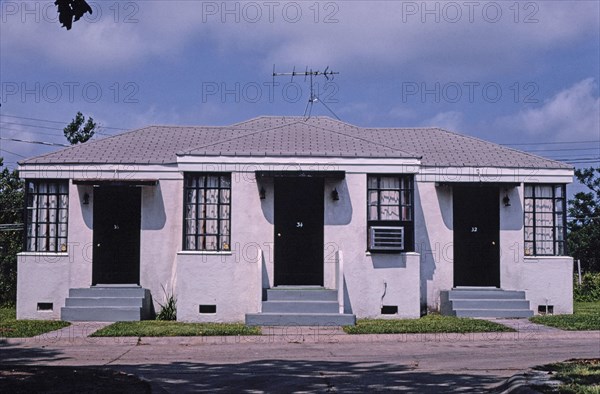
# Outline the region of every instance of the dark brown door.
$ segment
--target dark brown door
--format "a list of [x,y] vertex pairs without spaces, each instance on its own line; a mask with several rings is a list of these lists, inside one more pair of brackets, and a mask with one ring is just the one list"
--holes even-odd
[[140,258],[141,189],[137,187],[117,186],[102,186],[94,189],[93,198],[93,273],[92,284],[139,284]]
[[274,209],[275,231],[274,256],[274,285],[323,285],[324,223],[323,178],[275,178],[275,204]]
[[499,191],[498,187],[472,186],[455,186],[453,190],[454,244],[454,286],[489,286],[500,287],[499,210]]

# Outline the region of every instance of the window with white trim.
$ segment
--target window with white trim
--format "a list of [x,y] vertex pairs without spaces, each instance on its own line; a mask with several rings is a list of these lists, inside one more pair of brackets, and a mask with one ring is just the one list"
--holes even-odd
[[68,180],[27,180],[26,185],[26,227],[25,250],[37,252],[67,252],[68,201]]
[[566,213],[565,184],[557,185],[525,185],[524,210],[524,245],[525,255],[540,256],[556,256],[565,255],[566,251]]
[[186,173],[184,177],[184,229],[183,250],[212,251],[230,251],[231,193],[231,174]]
[[367,175],[367,214],[368,238],[368,250],[385,252],[414,251],[414,218],[413,187],[414,177],[410,175]]

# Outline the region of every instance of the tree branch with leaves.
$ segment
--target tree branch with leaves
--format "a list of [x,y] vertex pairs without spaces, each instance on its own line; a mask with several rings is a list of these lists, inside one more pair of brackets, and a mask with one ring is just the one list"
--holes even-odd
[[73,145],[86,142],[93,137],[96,131],[97,124],[94,122],[93,118],[89,117],[87,121],[81,112],[77,112],[76,116],[71,122],[71,123],[64,128],[64,135],[71,145]]
[[575,175],[579,182],[587,187],[591,191],[585,192],[579,192],[575,194],[573,199],[569,200],[568,242],[569,251],[570,255],[577,259],[581,260],[582,268],[585,272],[600,272],[600,167],[596,168],[576,169]]
[[57,11],[59,15],[59,22],[68,30],[70,30],[73,22],[78,21],[86,12],[93,13],[92,9],[88,3],[84,0],[56,0],[54,4],[57,6]]

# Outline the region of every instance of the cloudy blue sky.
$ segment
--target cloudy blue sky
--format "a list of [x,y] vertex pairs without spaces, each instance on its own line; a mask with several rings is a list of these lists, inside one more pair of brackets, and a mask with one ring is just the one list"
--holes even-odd
[[22,158],[58,148],[8,139],[63,143],[62,128],[79,110],[101,123],[103,136],[150,124],[225,125],[262,115],[303,115],[309,95],[309,83],[300,77],[271,77],[274,65],[277,72],[331,69],[339,73],[333,80],[315,79],[315,90],[325,104],[315,103],[311,114],[333,116],[326,106],[343,121],[363,126],[438,126],[492,141],[527,150],[583,165],[598,164],[600,155],[600,24],[599,1],[298,1],[294,2],[178,1],[90,1],[94,13],[75,23],[69,32],[59,26],[52,1],[1,1],[0,37],[0,126],[2,155],[9,167]]

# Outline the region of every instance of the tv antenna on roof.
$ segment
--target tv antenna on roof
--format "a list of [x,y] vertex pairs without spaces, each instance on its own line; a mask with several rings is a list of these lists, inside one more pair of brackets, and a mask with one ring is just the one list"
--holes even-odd
[[295,76],[303,76],[305,83],[308,76],[310,79],[310,95],[303,116],[310,117],[311,115],[313,104],[317,102],[321,103],[336,119],[341,120],[324,101],[320,100],[317,93],[315,93],[314,84],[314,77],[324,76],[327,81],[333,80],[335,75],[340,73],[330,70],[328,65],[324,71],[309,69],[308,65],[303,73],[295,70],[295,65],[292,72],[278,73],[275,70],[275,65],[273,65],[273,71],[272,75],[273,79],[273,87],[275,77],[290,76],[291,78],[290,82],[293,82]]

